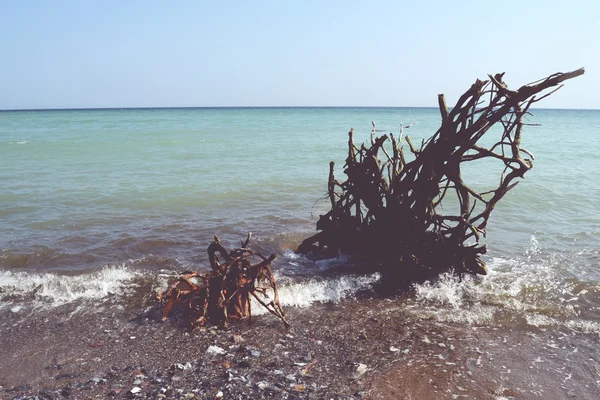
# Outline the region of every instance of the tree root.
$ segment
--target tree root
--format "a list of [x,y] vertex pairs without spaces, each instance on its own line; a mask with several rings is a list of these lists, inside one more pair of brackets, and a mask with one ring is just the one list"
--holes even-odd
[[[320,216],[316,227],[319,233],[302,241],[297,252],[336,254],[340,251],[354,255],[368,263],[370,268],[388,275],[384,280],[387,284],[402,285],[450,270],[460,273],[486,274],[486,265],[479,257],[486,252],[486,228],[491,213],[497,204],[533,166],[534,155],[521,147],[521,135],[530,106],[552,93],[566,80],[582,75],[584,68],[568,73],[559,73],[512,91],[503,81],[504,74],[489,75],[488,81],[477,80],[459,99],[449,112],[444,96],[439,94],[438,101],[442,122],[437,132],[418,147],[414,145],[408,136],[403,137],[405,127],[401,125],[399,136],[389,133],[375,137],[377,130],[374,122],[370,144],[354,145],[354,129],[349,131],[348,152],[344,167],[345,181],[339,182],[334,175],[334,162],[330,164],[328,191],[331,208],[327,214]],[[483,159],[494,160],[502,165],[498,186],[490,190],[472,188],[463,181],[460,170],[464,163],[473,163]],[[481,143],[488,131],[485,143],[491,142],[487,137],[500,132],[499,136],[489,147]],[[404,141],[411,153],[404,155]],[[495,126],[501,126],[499,130],[490,130]],[[384,147],[390,144],[391,152]]]
[[[224,325],[230,320],[239,320],[246,319],[250,321],[252,317],[251,296],[263,307],[282,321],[286,328],[290,326],[286,319],[285,314],[280,304],[276,283],[270,265],[276,257],[274,254],[267,258],[248,248],[252,236],[249,232],[247,239],[241,243],[241,247],[230,251],[225,249],[216,235],[207,250],[212,272],[202,275],[195,272],[185,272],[173,281],[165,291],[157,294],[157,299],[163,307],[162,320],[166,319],[175,304],[181,303],[191,328],[203,326],[208,322]],[[261,261],[252,265],[250,259],[258,257]],[[215,253],[219,253],[225,260],[222,264]]]

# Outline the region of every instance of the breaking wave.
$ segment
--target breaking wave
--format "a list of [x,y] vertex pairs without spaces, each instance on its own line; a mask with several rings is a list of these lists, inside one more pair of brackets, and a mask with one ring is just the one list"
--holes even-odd
[[489,272],[487,276],[468,276],[460,277],[449,273],[443,274],[436,280],[414,285],[414,298],[406,307],[413,313],[424,318],[432,318],[442,322],[450,322],[474,324],[522,324],[538,327],[560,326],[579,331],[589,332],[598,330],[599,324],[586,319],[587,313],[600,303],[600,285],[595,281],[583,282],[570,278],[564,270],[564,265],[568,265],[569,254],[551,254],[543,249],[533,235],[530,239],[530,246],[523,256],[511,259],[498,257],[491,258],[488,262]]
[[81,300],[88,301],[100,301],[110,296],[118,296],[126,294],[136,287],[134,280],[138,274],[123,266],[114,266],[106,266],[99,270],[90,273],[74,275],[62,275],[51,273],[32,273],[20,271],[0,271],[0,308],[10,307],[17,312],[25,304],[46,308],[59,306]]
[[[529,248],[522,254],[514,257],[490,257],[487,261],[490,273],[486,276],[459,276],[449,273],[440,275],[436,280],[414,285],[412,296],[404,297],[399,306],[415,316],[437,321],[475,325],[525,325],[533,327],[557,327],[586,332],[600,332],[600,325],[596,322],[597,310],[600,305],[600,284],[595,281],[584,282],[573,278],[562,269],[574,255],[552,253],[544,249],[532,235]],[[0,270],[0,309],[20,310],[23,306],[47,309],[71,303],[92,304],[105,303],[107,299],[142,309],[153,291],[165,290],[168,283],[177,276],[176,270],[188,267],[174,260],[151,256],[129,261],[121,265],[109,265],[91,272],[73,274],[26,271],[22,269]],[[360,274],[353,267],[351,258],[343,255],[332,259],[312,261],[291,251],[284,251],[274,271],[278,285],[280,300],[283,307],[307,307],[318,303],[337,302],[373,288],[381,279],[380,273]],[[256,302],[253,306],[253,315],[267,312]],[[171,264],[170,270],[156,268]]]
[[[314,279],[298,282],[291,279],[287,279],[276,276],[281,305],[284,307],[307,307],[316,303],[326,303],[330,302],[337,303],[343,299],[351,297],[362,291],[369,290],[380,280],[380,274],[376,273],[368,275],[350,276],[342,276],[335,278]],[[252,307],[253,313],[258,314],[262,314],[267,312],[259,304],[253,302]]]

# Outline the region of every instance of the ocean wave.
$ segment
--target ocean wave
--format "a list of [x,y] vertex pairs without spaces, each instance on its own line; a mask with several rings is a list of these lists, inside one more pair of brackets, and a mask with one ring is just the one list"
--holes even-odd
[[[369,290],[381,279],[381,275],[377,273],[366,275],[350,275],[333,278],[315,279],[300,281],[275,275],[278,285],[278,289],[281,305],[284,307],[307,307],[313,304],[320,303],[337,303],[346,298],[351,297],[362,291]],[[257,302],[253,301],[252,308],[254,314],[263,314],[268,312],[263,308]]]
[[[442,274],[435,280],[413,285],[412,296],[404,297],[400,305],[413,315],[442,322],[476,325],[523,324],[534,327],[559,326],[580,331],[596,331],[600,298],[600,283],[577,280],[563,270],[571,254],[555,254],[548,251],[541,242],[532,236],[529,248],[520,255],[512,257],[488,257],[489,274],[485,276],[460,276],[450,273]],[[46,272],[33,272],[28,268],[0,270],[0,307],[16,310],[28,306],[49,308],[82,301],[84,305],[103,302],[110,297],[119,304],[142,308],[154,291],[164,290],[182,269],[197,269],[196,262],[150,255],[130,260],[121,265],[111,265],[89,272],[73,274]],[[285,307],[309,307],[313,304],[330,302],[335,303],[370,289],[382,279],[379,273],[366,274],[357,272],[351,257],[341,254],[336,258],[314,261],[290,250],[283,250],[273,268],[278,285],[281,304]],[[278,236],[276,241],[257,238],[257,243],[267,251],[285,240]],[[253,315],[267,312],[257,303],[253,303]],[[154,249],[157,243],[149,241]],[[168,242],[158,242],[159,247]]]
[[0,308],[10,307],[18,309],[23,305],[46,308],[51,308],[79,301],[101,301],[109,297],[118,297],[131,292],[137,285],[134,280],[139,274],[122,265],[112,265],[93,272],[75,275],[64,275],[52,273],[34,273],[22,271],[0,271]]
[[488,261],[489,272],[487,276],[466,276],[460,277],[451,273],[442,274],[438,279],[414,285],[414,299],[407,304],[409,311],[418,316],[443,322],[467,323],[472,325],[503,324],[524,324],[535,327],[563,326],[570,329],[587,332],[594,331],[598,325],[594,320],[599,317],[595,306],[600,299],[600,285],[596,282],[583,282],[570,278],[561,271],[560,265],[566,261],[561,258],[545,254],[537,241],[532,241],[532,245],[523,258],[508,259],[495,257]]

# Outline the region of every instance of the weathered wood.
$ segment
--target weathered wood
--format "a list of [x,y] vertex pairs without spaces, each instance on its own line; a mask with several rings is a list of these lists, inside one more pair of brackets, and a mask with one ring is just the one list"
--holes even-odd
[[438,102],[440,111],[442,118],[442,123],[446,121],[448,116],[448,111],[444,94],[439,94],[438,97]]
[[[178,303],[183,303],[186,316],[192,329],[201,326],[210,320],[214,323],[226,324],[230,319],[251,319],[251,296],[257,299],[261,305],[283,322],[285,326],[290,327],[279,301],[276,282],[270,266],[275,259],[276,255],[265,257],[259,253],[248,249],[251,237],[249,232],[246,241],[241,241],[241,247],[228,252],[221,244],[219,238],[215,234],[214,241],[208,246],[207,251],[212,269],[210,273],[203,275],[193,272],[184,273],[173,281],[166,291],[158,293],[157,298],[163,306],[162,319],[166,319],[174,305]],[[216,251],[225,258],[225,262],[221,264],[216,255]],[[262,260],[253,265],[250,260],[257,257]],[[270,290],[273,301],[266,302]],[[200,279],[197,283],[191,282],[192,278]]]
[[[373,122],[369,147],[364,144],[357,148],[354,142],[354,129],[349,131],[348,152],[344,172],[346,180],[340,183],[335,180],[332,161],[328,183],[328,193],[332,209],[317,221],[317,234],[303,241],[297,251],[304,253],[317,253],[336,254],[340,251],[353,254],[367,263],[371,268],[392,276],[384,282],[400,285],[451,269],[459,273],[486,273],[486,267],[479,255],[486,253],[485,235],[489,217],[495,206],[518,182],[533,165],[533,154],[521,147],[524,117],[531,105],[548,95],[563,82],[583,74],[583,68],[572,72],[555,74],[515,90],[510,90],[503,80],[504,74],[489,75],[489,81],[477,80],[458,100],[455,106],[449,111],[443,94],[437,97],[442,120],[441,127],[418,148],[408,137],[404,138],[412,154],[411,162],[404,156],[402,143],[403,125],[397,140],[392,134],[375,137],[376,127]],[[493,190],[475,190],[462,180],[461,167],[463,162],[475,162],[488,158],[498,159],[505,165],[499,172],[501,183]],[[486,147],[479,142],[495,125],[501,125],[502,132],[493,145]],[[442,209],[445,203],[458,205],[457,211],[449,212]],[[391,154],[383,147],[389,137],[393,147]]]

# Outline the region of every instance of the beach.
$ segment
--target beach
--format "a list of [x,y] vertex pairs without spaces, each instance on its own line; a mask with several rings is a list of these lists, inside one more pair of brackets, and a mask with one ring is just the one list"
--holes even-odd
[[122,309],[99,313],[91,311],[77,316],[56,314],[29,320],[27,324],[3,330],[1,345],[3,387],[0,398],[86,399],[93,398],[189,398],[208,399],[221,398],[244,399],[258,398],[319,399],[445,399],[468,398],[493,399],[595,399],[600,393],[597,384],[597,359],[598,335],[573,332],[565,329],[503,328],[475,325],[466,330],[463,324],[441,324],[433,319],[418,318],[404,311],[402,298],[364,298],[289,310],[290,329],[286,330],[280,322],[269,316],[260,316],[251,323],[243,322],[230,325],[226,330],[209,327],[189,332],[176,317],[159,323],[156,310]]

